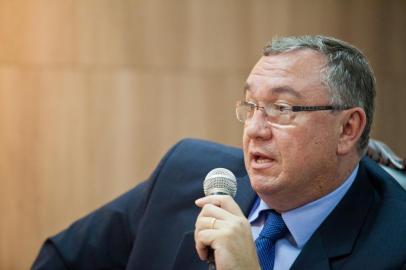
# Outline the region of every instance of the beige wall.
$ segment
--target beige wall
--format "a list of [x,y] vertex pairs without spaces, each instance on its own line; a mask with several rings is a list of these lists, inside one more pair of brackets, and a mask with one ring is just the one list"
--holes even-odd
[[0,0],[0,209],[2,213],[0,227],[0,269],[28,269],[45,237],[62,229],[79,217],[113,198],[147,177],[164,152],[175,142],[184,137],[199,137],[239,146],[241,128],[234,118],[234,102],[242,96],[242,87],[246,75],[259,56],[265,41],[276,35],[307,34],[325,34],[348,40],[365,51],[375,69],[379,86],[377,115],[373,133],[374,137],[384,140],[400,154],[406,157],[405,84],[406,1],[348,1],[195,0]]

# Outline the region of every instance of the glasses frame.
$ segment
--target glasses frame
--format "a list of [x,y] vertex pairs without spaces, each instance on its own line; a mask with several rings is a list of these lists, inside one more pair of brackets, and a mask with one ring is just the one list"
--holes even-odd
[[[273,105],[274,106],[270,108],[280,107],[284,107],[284,111],[297,112],[303,112],[324,111],[329,110],[334,111],[338,111],[347,110],[353,108],[353,107],[337,105],[315,105],[311,106],[295,105],[284,104],[283,106],[278,105],[273,103],[268,105]],[[267,116],[271,118],[271,116],[267,111],[265,106],[260,106],[257,104],[253,102],[243,101],[237,101],[236,106],[236,114],[238,121],[244,123],[251,118],[247,118],[245,121],[241,121],[238,116],[239,115],[238,110],[239,107],[248,107],[245,105],[250,105],[254,107],[255,107],[254,112],[260,109],[262,109]]]

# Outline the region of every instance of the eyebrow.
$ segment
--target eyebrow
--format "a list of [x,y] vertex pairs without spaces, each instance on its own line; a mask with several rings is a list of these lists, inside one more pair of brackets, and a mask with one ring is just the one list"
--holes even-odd
[[[280,87],[276,87],[269,90],[273,94],[287,94],[293,96],[297,98],[301,98],[303,97],[299,92],[288,86],[278,86]],[[244,87],[244,94],[248,93],[246,92],[251,90],[249,84],[246,83]]]

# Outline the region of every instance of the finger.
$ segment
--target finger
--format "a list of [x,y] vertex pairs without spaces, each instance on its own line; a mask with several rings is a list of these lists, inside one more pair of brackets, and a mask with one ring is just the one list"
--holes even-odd
[[199,199],[195,201],[195,202],[198,207],[202,207],[208,204],[212,204],[217,206],[235,215],[242,216],[243,214],[240,208],[231,196],[227,195],[211,195]]
[[219,206],[220,208],[223,203],[224,205],[224,200],[232,199],[232,197],[228,195],[210,195],[198,199],[195,201],[196,205],[200,207],[204,206],[206,204],[213,204]]
[[208,250],[207,246],[204,245],[200,242],[195,241],[197,242],[196,243],[195,247],[199,257],[202,261],[207,261],[208,259]]
[[218,238],[216,230],[207,229],[205,230],[195,231],[195,243],[196,250],[201,260],[207,260],[208,258],[208,250],[217,236]]
[[199,231],[201,230],[212,229],[210,230],[218,229],[222,228],[226,222],[220,219],[214,217],[210,217],[202,216],[196,220],[195,226],[195,230]]
[[217,220],[217,218],[212,217],[200,216],[196,221],[195,226],[195,230],[200,231],[200,230],[209,229],[213,229],[215,228],[215,224]]
[[205,204],[207,205],[204,205],[198,217],[204,217],[215,218],[219,220],[223,220],[234,219],[235,215],[231,213],[226,210],[214,205],[210,204]]
[[203,242],[202,238],[201,240],[201,236],[199,236],[201,231],[195,230],[194,239],[195,237],[195,247],[200,259],[205,261],[206,260],[208,259],[208,253],[209,245],[206,245],[205,243],[206,241]]

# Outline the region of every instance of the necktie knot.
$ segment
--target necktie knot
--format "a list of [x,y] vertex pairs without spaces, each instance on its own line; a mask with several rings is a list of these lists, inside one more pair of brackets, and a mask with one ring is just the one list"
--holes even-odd
[[267,212],[267,217],[264,226],[259,235],[260,238],[269,238],[269,240],[274,241],[275,241],[281,238],[285,235],[288,230],[280,214],[279,214],[272,210],[268,211]]

